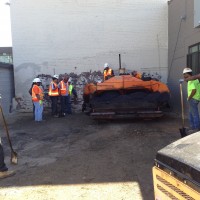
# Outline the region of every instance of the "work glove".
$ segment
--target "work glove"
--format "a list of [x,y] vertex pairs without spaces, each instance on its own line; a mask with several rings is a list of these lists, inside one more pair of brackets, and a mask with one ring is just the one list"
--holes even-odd
[[179,83],[182,84],[184,81],[184,79],[179,79]]
[[42,105],[43,101],[41,100],[39,100],[39,104]]

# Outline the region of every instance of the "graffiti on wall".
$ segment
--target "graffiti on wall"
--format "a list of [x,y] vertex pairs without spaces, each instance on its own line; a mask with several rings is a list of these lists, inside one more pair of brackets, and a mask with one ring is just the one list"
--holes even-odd
[[[80,74],[71,73],[67,74],[68,73],[60,74],[59,75],[59,80],[60,82],[65,75],[72,78],[72,83],[77,93],[78,98],[78,102],[77,100],[75,104],[73,100],[73,95],[72,98],[72,108],[75,110],[81,110],[82,105],[83,101],[82,97],[83,95],[83,90],[84,86],[88,83],[97,83],[102,82],[103,78],[103,73],[99,71],[96,71],[92,72],[83,72]],[[37,77],[41,79],[42,83],[42,87],[44,92],[44,107],[48,108],[51,107],[51,101],[48,95],[49,85],[50,84],[52,80],[52,76],[51,75],[43,74],[39,74]]]
[[[100,71],[96,71],[92,72],[82,72],[81,74],[69,73],[59,74],[59,80],[60,82],[65,75],[72,78],[72,83],[77,93],[78,99],[78,101],[74,102],[72,96],[72,109],[77,111],[81,111],[82,107],[83,99],[83,90],[84,86],[88,83],[95,83],[93,84],[99,83],[103,81],[103,73]],[[44,106],[46,109],[51,107],[51,101],[48,95],[49,85],[50,84],[52,80],[52,76],[47,74],[38,74],[37,77],[41,79],[42,83],[41,87],[43,88],[44,94]],[[32,111],[32,105],[31,98],[26,99],[22,97],[15,97],[15,100],[18,104],[14,107],[18,110],[28,110]],[[149,77],[156,80],[160,81],[161,80],[161,76],[160,74],[156,72],[151,74],[143,72],[143,77]],[[114,71],[115,75],[119,75],[117,71]],[[132,73],[129,69],[128,73]]]

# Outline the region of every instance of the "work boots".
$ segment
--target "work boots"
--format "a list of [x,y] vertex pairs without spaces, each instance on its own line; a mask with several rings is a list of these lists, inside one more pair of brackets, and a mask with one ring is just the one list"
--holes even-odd
[[199,129],[191,129],[187,130],[187,132],[188,136],[190,134],[196,133],[196,132],[200,131]]
[[15,172],[13,171],[2,171],[4,172],[0,172],[0,179],[6,178],[11,176],[15,175]]

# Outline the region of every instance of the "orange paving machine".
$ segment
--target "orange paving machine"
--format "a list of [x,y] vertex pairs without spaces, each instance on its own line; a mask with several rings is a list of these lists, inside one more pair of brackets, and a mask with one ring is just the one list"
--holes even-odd
[[128,74],[129,75],[121,75],[112,77],[104,82],[95,84],[91,83],[85,85],[83,97],[84,101],[82,111],[86,111],[95,119],[102,119],[125,118],[155,118],[163,116],[163,109],[169,106],[170,93],[168,87],[163,83],[159,81],[153,80],[144,81],[133,76]]

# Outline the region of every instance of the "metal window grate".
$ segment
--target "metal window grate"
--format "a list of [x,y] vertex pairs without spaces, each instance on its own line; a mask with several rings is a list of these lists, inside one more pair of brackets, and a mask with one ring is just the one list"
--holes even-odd
[[159,185],[157,183],[157,186],[158,190],[159,190],[167,196],[172,200],[180,200],[177,198],[169,192]]
[[[178,188],[167,181],[163,179],[163,178],[158,175],[156,175],[156,179],[165,185],[170,188],[184,198],[184,199],[189,200],[196,200],[193,198],[189,195],[179,189]],[[157,184],[157,188],[168,196],[173,200],[179,200],[163,188]],[[169,195],[169,194],[172,196],[171,198]]]

